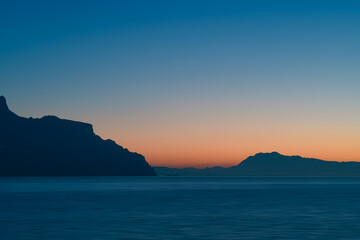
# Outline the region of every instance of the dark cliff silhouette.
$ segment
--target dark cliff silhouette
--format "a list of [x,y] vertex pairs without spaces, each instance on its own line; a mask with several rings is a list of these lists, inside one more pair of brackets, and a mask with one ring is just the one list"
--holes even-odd
[[201,169],[193,168],[187,168],[179,169],[175,168],[157,167],[154,168],[158,175],[175,176],[360,176],[360,162],[339,162],[327,161],[311,158],[305,158],[298,156],[285,156],[273,151],[272,153],[259,153],[244,160],[239,165],[227,168],[217,167]]
[[111,140],[104,140],[94,134],[93,129],[91,124],[61,119],[54,116],[46,116],[39,119],[27,118],[20,117],[10,111],[6,103],[6,99],[2,95],[0,98],[0,176],[152,176],[156,175],[152,167],[148,164],[143,156],[139,154],[130,152],[117,144]]

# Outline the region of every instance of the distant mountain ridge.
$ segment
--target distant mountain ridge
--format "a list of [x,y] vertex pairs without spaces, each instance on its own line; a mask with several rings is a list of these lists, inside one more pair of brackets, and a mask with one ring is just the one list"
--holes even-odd
[[276,152],[270,153],[259,153],[249,157],[237,165],[229,168],[215,167],[202,169],[190,168],[182,168],[184,169],[161,167],[154,167],[154,168],[158,175],[163,176],[360,176],[360,162],[341,162],[327,161],[311,158],[305,158],[298,156],[288,156],[282,155]]
[[55,116],[47,116],[37,119],[20,117],[10,111],[7,105],[5,97],[0,96],[0,176],[155,176],[156,174],[153,169],[146,161],[143,155],[130,152],[117,144],[111,140],[104,140],[95,134],[91,124],[68,120],[61,119]]

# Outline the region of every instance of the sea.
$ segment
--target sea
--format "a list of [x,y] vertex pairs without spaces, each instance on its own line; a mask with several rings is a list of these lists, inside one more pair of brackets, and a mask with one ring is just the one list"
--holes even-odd
[[0,182],[0,240],[42,240],[75,239],[88,240],[127,239],[131,240],[164,239],[318,239],[360,239],[360,178],[288,177],[1,177]]

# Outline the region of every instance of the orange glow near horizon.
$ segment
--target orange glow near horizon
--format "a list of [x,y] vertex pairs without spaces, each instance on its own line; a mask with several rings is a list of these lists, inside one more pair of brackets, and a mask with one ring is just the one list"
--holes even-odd
[[314,158],[329,161],[359,161],[358,155],[350,154],[342,154],[334,150],[332,151],[328,149],[317,151],[314,149],[309,148],[308,150],[304,149],[302,152],[300,147],[298,151],[292,150],[288,150],[279,148],[275,149],[255,150],[248,149],[242,151],[239,147],[238,151],[228,152],[225,154],[219,151],[210,151],[207,154],[199,152],[192,152],[194,155],[190,153],[182,153],[175,151],[173,152],[169,151],[165,153],[159,154],[149,152],[148,154],[144,153],[147,160],[152,166],[183,167],[192,167],[201,168],[217,166],[228,167],[237,165],[248,157],[260,152],[271,152],[275,151],[285,155],[299,155],[303,157]]
[[137,152],[145,156],[146,160],[153,166],[182,167],[194,167],[231,166],[236,165],[249,156],[261,152],[278,152],[284,155],[298,155],[303,157],[314,158],[330,161],[360,161],[360,114],[355,110],[358,102],[352,101],[341,102],[338,100],[325,104],[322,100],[309,102],[305,99],[275,100],[269,97],[268,101],[252,99],[247,99],[248,103],[233,107],[233,103],[237,103],[236,99],[223,101],[216,99],[193,102],[175,102],[164,105],[155,105],[140,111],[136,109],[118,110],[114,109],[111,114],[95,112],[92,114],[64,117],[94,124],[94,132],[104,139],[113,139],[118,144],[133,152]]
[[[241,128],[237,131],[232,130],[235,128],[219,128],[216,130],[208,131],[204,128],[186,132],[183,128],[176,131],[156,131],[154,128],[154,133],[132,131],[127,134],[124,132],[117,134],[112,132],[113,138],[117,143],[127,148],[131,151],[141,153],[152,166],[183,167],[195,167],[200,168],[218,166],[228,167],[236,165],[246,158],[259,152],[271,152],[276,151],[284,155],[299,155],[303,157],[314,158],[330,161],[360,161],[360,144],[359,133],[350,128],[332,129],[332,131],[326,131],[328,126],[316,126],[307,129],[299,127],[296,129],[291,129],[282,123],[280,130],[279,126],[271,128],[263,128],[262,131],[252,131],[251,128]],[[104,137],[110,135],[104,133]],[[114,136],[122,136],[121,139]]]

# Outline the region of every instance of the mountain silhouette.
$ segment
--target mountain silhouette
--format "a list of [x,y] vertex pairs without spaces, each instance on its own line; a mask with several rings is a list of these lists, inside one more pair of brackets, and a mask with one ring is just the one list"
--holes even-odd
[[155,176],[156,174],[153,169],[140,154],[131,152],[124,148],[118,145],[113,140],[104,140],[94,134],[93,129],[91,124],[68,120],[61,119],[55,116],[45,116],[39,119],[19,117],[8,109],[5,97],[1,96],[0,99],[0,176]]
[[202,169],[192,168],[184,168],[180,169],[178,168],[156,167],[154,168],[158,175],[175,176],[360,176],[360,162],[343,162],[327,161],[311,158],[305,158],[298,156],[288,156],[282,155],[276,152],[270,153],[259,153],[249,157],[236,166],[227,168],[219,167],[206,168]]

